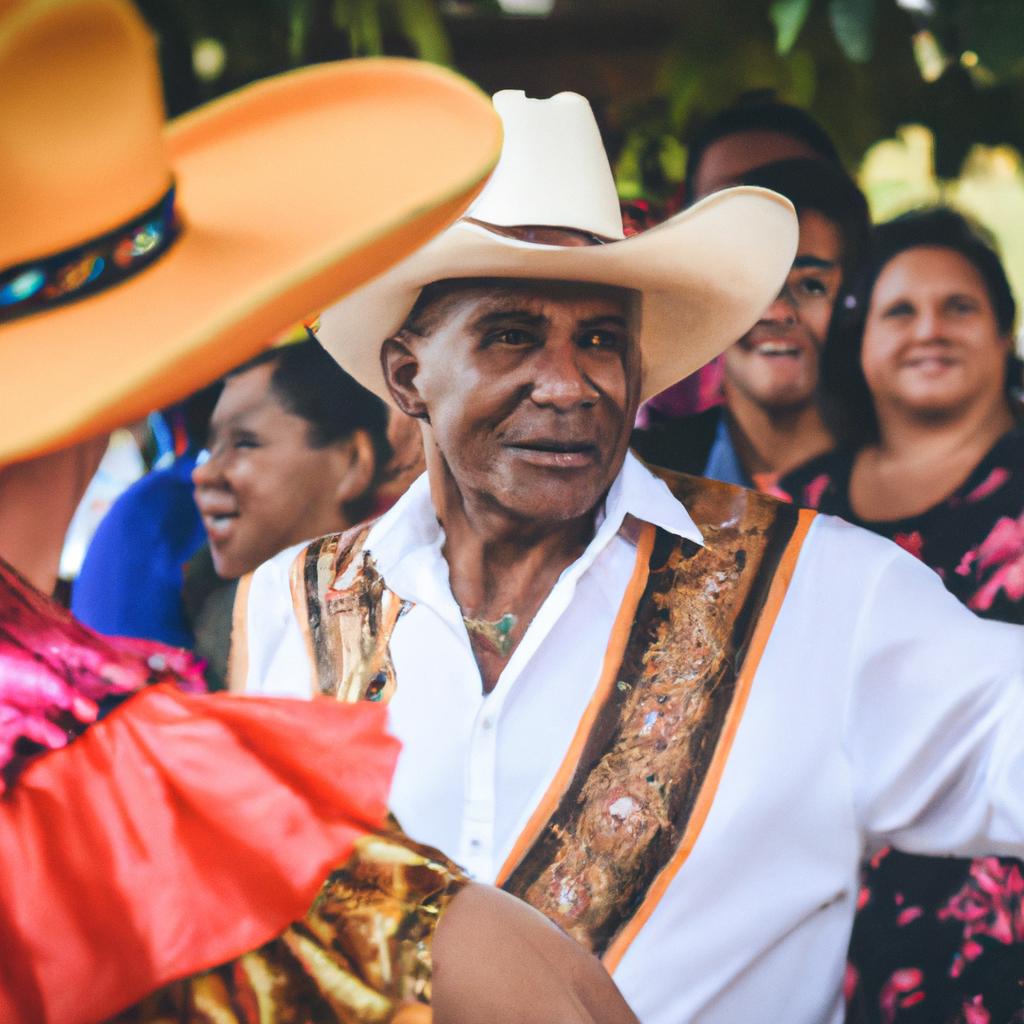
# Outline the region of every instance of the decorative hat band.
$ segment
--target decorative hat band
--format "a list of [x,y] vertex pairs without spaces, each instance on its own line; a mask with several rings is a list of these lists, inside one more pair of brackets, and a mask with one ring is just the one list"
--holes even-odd
[[116,229],[88,242],[49,256],[26,262],[0,272],[0,324],[90,296],[128,279],[147,267],[169,249],[179,234],[180,224],[175,209],[175,188],[174,183],[153,206]]

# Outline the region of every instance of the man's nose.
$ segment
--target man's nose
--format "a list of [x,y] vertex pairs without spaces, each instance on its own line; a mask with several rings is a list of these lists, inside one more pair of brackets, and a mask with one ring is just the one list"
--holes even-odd
[[592,405],[598,399],[598,392],[588,377],[581,363],[582,350],[573,342],[569,344],[546,345],[534,366],[535,373],[531,397],[536,404],[554,408],[559,411],[568,411],[582,405]]
[[760,318],[760,322],[789,328],[797,323],[797,309],[788,285],[784,285],[782,289]]

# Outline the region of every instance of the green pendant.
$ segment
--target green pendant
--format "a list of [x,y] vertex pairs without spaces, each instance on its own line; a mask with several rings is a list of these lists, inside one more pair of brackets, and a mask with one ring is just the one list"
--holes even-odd
[[500,657],[507,658],[512,650],[513,644],[512,633],[517,622],[517,617],[510,613],[505,613],[499,620],[487,620],[470,618],[462,616],[467,632],[490,645]]

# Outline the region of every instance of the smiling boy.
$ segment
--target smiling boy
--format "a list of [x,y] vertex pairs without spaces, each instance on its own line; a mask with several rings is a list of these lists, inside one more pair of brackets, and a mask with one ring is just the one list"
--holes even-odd
[[866,203],[854,184],[840,170],[822,162],[801,159],[778,162],[747,173],[744,183],[771,188],[789,197],[797,209],[800,231],[797,253],[783,288],[750,331],[723,354],[723,404],[698,415],[673,420],[659,419],[634,435],[633,446],[648,462],[726,482],[770,491],[779,476],[834,446],[833,439],[822,419],[816,400],[819,361],[835,299],[845,275],[859,263],[869,228]]

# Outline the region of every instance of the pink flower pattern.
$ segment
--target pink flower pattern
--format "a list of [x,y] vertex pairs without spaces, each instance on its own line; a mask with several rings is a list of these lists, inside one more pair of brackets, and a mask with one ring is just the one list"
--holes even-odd
[[827,474],[820,474],[809,482],[805,487],[803,494],[803,504],[811,508],[818,508],[822,495],[831,482],[831,477]]
[[1003,591],[1010,600],[1019,602],[1024,595],[1024,512],[1017,519],[1006,516],[999,518],[988,535],[979,546],[975,570],[978,575],[991,571],[991,575],[968,601],[969,608],[982,612],[990,609],[996,597]]
[[1000,466],[993,469],[982,482],[963,496],[962,501],[969,503],[979,502],[990,496],[1011,479],[1011,475],[1008,469]]
[[912,531],[908,533],[898,533],[893,536],[893,541],[917,559],[922,560],[923,556],[924,541],[920,531]]
[[990,1024],[991,1016],[984,1006],[981,995],[977,995],[967,1003],[964,1004],[962,1010],[964,1020],[964,1024]]
[[[856,903],[858,911],[846,980],[849,1024],[1024,1024],[1024,866],[1018,861],[985,858],[974,861],[920,858],[883,848],[866,864]],[[802,503],[861,525],[891,539],[933,569],[958,599],[984,617],[1024,624],[1024,428],[1015,427],[997,443],[955,495],[922,514],[896,522],[860,522],[850,505],[848,489],[853,457],[846,451],[823,456],[778,482],[782,491],[802,497]]]
[[966,960],[974,959],[981,951],[974,940],[976,936],[983,935],[1005,945],[1024,941],[1024,875],[1019,864],[988,857],[975,860],[971,865],[969,876],[962,887],[938,913],[939,920],[953,919],[963,923],[964,945],[961,950]]

